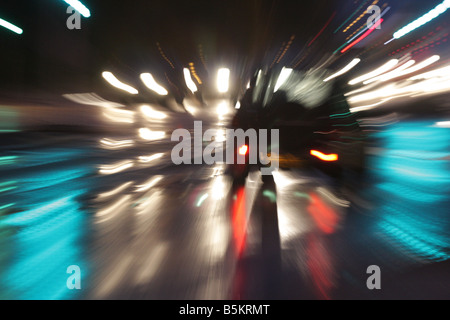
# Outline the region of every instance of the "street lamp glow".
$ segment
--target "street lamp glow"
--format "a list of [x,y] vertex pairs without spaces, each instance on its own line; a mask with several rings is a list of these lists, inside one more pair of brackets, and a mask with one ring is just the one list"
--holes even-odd
[[22,34],[23,32],[24,31],[20,28],[14,25],[7,21],[0,18],[0,26],[5,27],[3,28],[9,29],[9,30],[18,34]]
[[217,82],[218,90],[220,93],[224,93],[228,92],[229,88],[229,82],[230,70],[227,68],[222,68],[218,70]]
[[64,2],[66,2],[68,4],[81,14],[83,17],[88,18],[91,16],[90,11],[84,4],[77,0],[64,0]]

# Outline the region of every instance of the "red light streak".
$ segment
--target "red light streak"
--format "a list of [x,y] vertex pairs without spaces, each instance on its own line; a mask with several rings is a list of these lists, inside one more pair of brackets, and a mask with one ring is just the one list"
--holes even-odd
[[248,146],[246,145],[244,145],[240,147],[239,150],[239,154],[242,155],[246,155],[248,151]]
[[336,13],[335,11],[326,23],[325,25],[319,32],[310,42],[308,45],[308,47],[319,37],[330,23],[334,17]]
[[343,53],[361,41],[374,31],[384,20],[381,17],[375,24],[360,37],[353,42],[342,50],[341,53]]
[[308,211],[314,220],[318,228],[323,232],[327,234],[332,234],[335,230],[339,219],[337,213],[323,202],[317,194],[311,193],[310,196],[311,202],[307,208]]
[[243,187],[236,191],[236,198],[234,201],[232,209],[232,221],[233,235],[235,247],[238,257],[242,254],[245,246],[246,232],[246,227],[247,223],[246,218],[246,207],[245,188]]

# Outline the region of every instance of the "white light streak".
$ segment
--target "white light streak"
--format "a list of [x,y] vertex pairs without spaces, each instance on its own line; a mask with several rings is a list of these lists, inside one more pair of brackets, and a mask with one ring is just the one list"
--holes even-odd
[[119,200],[109,207],[106,208],[100,211],[98,211],[96,215],[99,217],[103,216],[108,215],[116,211],[125,203],[131,198],[130,195],[126,195],[122,197]]
[[193,81],[191,77],[190,72],[188,68],[184,68],[183,71],[186,84],[189,89],[192,93],[196,93],[194,92],[198,91],[197,87]]
[[448,66],[441,68],[437,69],[424,73],[409,78],[409,80],[414,80],[429,79],[439,77],[448,77],[450,74],[450,66]]
[[62,0],[71,6],[83,16],[83,17],[88,18],[91,16],[90,10],[82,3],[80,1],[76,0]]
[[161,139],[165,136],[165,132],[161,131],[153,131],[147,128],[140,128],[139,131],[139,135],[142,139],[149,140],[157,140]]
[[150,179],[146,182],[144,184],[136,186],[136,192],[141,192],[149,190],[151,188],[159,182],[163,177],[161,176],[156,176]]
[[150,73],[142,73],[140,76],[141,79],[146,86],[153,91],[160,95],[164,95],[162,96],[168,95],[168,91],[163,87],[156,82],[153,77]]
[[350,112],[353,113],[358,112],[365,111],[373,109],[378,106],[390,100],[392,100],[388,98],[376,103],[369,105],[356,107],[350,108]]
[[168,116],[164,113],[153,109],[151,107],[147,105],[143,105],[140,109],[146,118],[160,120],[164,119]]
[[228,106],[227,102],[223,101],[224,102],[219,103],[216,110],[219,117],[222,117],[227,114],[229,110],[228,111]]
[[226,185],[222,177],[223,176],[219,176],[215,178],[213,183],[211,187],[212,198],[215,200],[218,200],[223,199],[226,193]]
[[217,77],[217,84],[218,90],[220,93],[224,93],[228,92],[229,88],[229,82],[230,70],[227,68],[223,68],[219,69]]
[[80,93],[76,94],[63,94],[62,96],[67,99],[80,104],[86,105],[90,105],[108,108],[113,107],[124,107],[125,105],[118,103],[106,100],[102,98],[98,95],[95,93]]
[[407,69],[401,72],[397,77],[400,76],[402,76],[413,73],[427,67],[432,64],[440,60],[440,56],[436,55],[433,56],[419,63],[413,67]]
[[108,198],[112,196],[120,193],[123,191],[132,184],[133,184],[133,181],[129,181],[114,189],[108,192],[106,192],[102,193],[97,196],[97,199],[103,199]]
[[114,122],[133,123],[134,123],[134,113],[133,111],[114,108],[107,108],[103,113],[104,116],[110,120]]
[[327,198],[333,203],[339,206],[344,207],[349,207],[350,203],[350,202],[344,199],[341,199],[339,198],[330,191],[322,187],[318,187],[317,190],[317,192],[321,194]]
[[359,63],[362,60],[358,58],[354,58],[349,64],[339,71],[330,76],[323,81],[326,82],[332,79],[342,75],[348,72],[349,71]]
[[111,165],[104,165],[100,166],[99,174],[114,174],[120,172],[129,168],[133,167],[134,165],[133,161],[129,160],[125,160]]
[[23,34],[23,30],[20,28],[5,20],[0,18],[0,26],[2,26],[7,29],[8,29],[13,32],[15,32],[17,34]]
[[274,92],[277,92],[281,86],[285,83],[290,76],[293,70],[294,69],[283,67],[277,80],[276,84],[274,88]]
[[103,78],[107,81],[113,86],[117,88],[125,91],[131,94],[136,94],[140,93],[134,88],[120,81],[110,72],[105,71],[105,72],[102,73]]
[[387,81],[387,80],[395,78],[401,75],[402,71],[410,67],[415,64],[415,60],[409,60],[404,64],[390,72],[387,73],[380,76],[375,77],[363,82],[365,84],[369,84],[376,81]]
[[110,149],[120,149],[129,147],[134,145],[134,141],[132,140],[114,140],[106,138],[104,138],[100,140],[100,142],[105,148]]
[[441,122],[436,122],[435,125],[436,126],[444,128],[450,128],[450,121],[439,121]]
[[360,83],[364,81],[382,74],[388,71],[396,65],[398,64],[398,59],[392,59],[380,67],[368,73],[354,79],[349,82],[350,85],[354,85]]
[[434,19],[443,13],[448,9],[450,8],[450,1],[446,0],[419,18],[410,23],[393,34],[393,39],[398,39],[427,23]]
[[165,154],[163,153],[158,153],[148,156],[139,156],[139,162],[143,163],[147,163],[155,160],[160,158]]

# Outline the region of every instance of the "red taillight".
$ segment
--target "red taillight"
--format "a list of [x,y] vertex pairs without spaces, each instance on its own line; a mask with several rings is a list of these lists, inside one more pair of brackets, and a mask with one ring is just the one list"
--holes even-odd
[[319,151],[315,150],[311,150],[310,153],[312,155],[320,159],[321,160],[330,162],[333,161],[337,161],[338,159],[338,155],[336,154],[325,154]]
[[238,151],[240,155],[246,155],[248,152],[248,146],[246,145],[242,145],[239,149]]

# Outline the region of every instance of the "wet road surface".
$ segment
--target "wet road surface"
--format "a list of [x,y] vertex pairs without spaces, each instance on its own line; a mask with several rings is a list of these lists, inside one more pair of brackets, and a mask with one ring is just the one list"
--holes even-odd
[[[263,183],[259,171],[251,172],[244,186],[236,186],[226,173],[224,164],[206,165],[173,165],[170,159],[172,144],[166,140],[126,144],[127,137],[110,137],[45,133],[13,133],[2,147],[0,193],[0,299],[384,299],[406,299],[450,298],[450,216],[449,129],[433,127],[432,122],[398,122],[372,134],[373,142],[367,153],[368,162],[364,177],[345,186],[339,185],[318,171],[296,169],[276,172],[273,180]],[[81,290],[69,290],[67,267],[77,265],[81,271]],[[381,289],[369,289],[367,267],[377,265],[381,273]],[[117,149],[111,147],[111,141],[115,141]],[[107,137],[110,144],[100,142]]]

